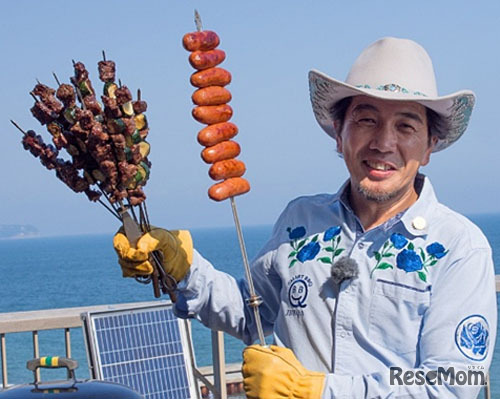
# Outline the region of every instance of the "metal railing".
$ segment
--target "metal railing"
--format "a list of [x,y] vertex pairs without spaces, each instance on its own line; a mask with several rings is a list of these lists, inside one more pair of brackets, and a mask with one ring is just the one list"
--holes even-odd
[[[71,328],[82,328],[81,313],[126,309],[134,305],[138,307],[158,303],[154,302],[139,302],[130,304],[102,305],[96,306],[67,308],[5,313],[0,313],[0,341],[1,351],[2,385],[4,389],[9,386],[8,379],[7,351],[6,334],[12,333],[31,332],[32,336],[33,357],[37,359],[40,355],[39,348],[39,331],[46,330],[64,330],[65,352],[66,357],[71,357]],[[227,399],[226,378],[226,371],[232,377],[230,381],[241,380],[240,365],[225,365],[223,333],[214,331],[212,335],[212,355],[213,367],[206,367],[198,368],[192,363],[195,377],[211,391],[216,398]],[[37,369],[37,379],[40,379],[40,370]]]
[[[115,305],[106,305],[43,310],[35,311],[0,313],[0,333],[1,361],[3,384],[3,388],[8,387],[8,378],[6,333],[31,332],[33,344],[33,357],[39,357],[39,347],[38,332],[42,330],[64,330],[64,336],[66,357],[71,357],[71,337],[70,328],[82,328],[81,314],[92,311],[119,310],[123,308],[128,308],[133,304],[119,304]],[[206,367],[198,368],[193,364],[195,377],[211,390],[216,398],[227,399],[226,385],[228,381],[241,381],[240,365],[225,365],[223,332],[212,332],[212,355],[213,367]],[[491,393],[488,377],[484,392],[485,399],[491,399]],[[500,293],[500,275],[496,275],[496,291]],[[132,305],[140,306],[157,302],[139,302]],[[226,376],[232,378],[227,380]]]

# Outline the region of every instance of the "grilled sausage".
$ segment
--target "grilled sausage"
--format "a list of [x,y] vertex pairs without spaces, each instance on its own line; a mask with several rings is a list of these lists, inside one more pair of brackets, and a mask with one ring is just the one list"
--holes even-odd
[[233,112],[231,107],[225,103],[221,105],[205,106],[198,106],[193,109],[192,112],[193,117],[199,122],[209,125],[218,123],[227,122],[232,116]]
[[212,163],[237,157],[240,153],[240,148],[239,144],[234,141],[227,140],[210,147],[205,148],[201,153],[202,159],[207,163]]
[[230,122],[224,122],[210,125],[199,131],[197,138],[200,144],[207,147],[212,146],[223,141],[228,140],[232,138],[238,133],[238,129],[236,125]]
[[219,45],[220,41],[219,37],[215,32],[211,31],[201,31],[197,32],[193,32],[185,34],[182,41],[184,48],[189,51],[199,51],[197,50],[206,51],[211,50],[215,48]]
[[201,88],[215,85],[218,86],[225,86],[231,82],[231,76],[230,72],[222,68],[214,67],[195,72],[190,76],[190,81],[193,86]]
[[210,167],[209,172],[209,176],[214,180],[222,180],[235,177],[241,177],[245,173],[246,169],[245,165],[242,161],[234,159],[229,159],[216,162]]
[[215,49],[216,50],[202,51],[195,51],[191,53],[189,57],[189,61],[193,68],[198,70],[202,70],[214,67],[219,64],[223,62],[225,58],[225,53],[223,50]]
[[250,187],[249,182],[245,179],[241,177],[237,177],[233,178],[230,178],[220,183],[215,184],[209,188],[208,193],[210,198],[216,201],[222,201],[228,198],[243,194],[249,191]]
[[227,103],[231,100],[231,93],[226,89],[222,87],[218,86],[208,86],[210,87],[201,88],[195,91],[192,96],[192,100],[194,104],[204,106],[215,105],[219,105]]

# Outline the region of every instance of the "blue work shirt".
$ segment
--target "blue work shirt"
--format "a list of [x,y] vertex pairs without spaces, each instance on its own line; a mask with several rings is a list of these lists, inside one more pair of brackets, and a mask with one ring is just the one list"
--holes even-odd
[[[299,361],[308,369],[327,373],[323,398],[476,398],[480,386],[461,385],[465,372],[487,373],[494,349],[497,325],[497,310],[494,269],[490,246],[481,231],[471,221],[437,202],[430,180],[418,174],[415,185],[419,198],[410,208],[366,232],[347,201],[348,182],[335,194],[322,194],[298,198],[290,202],[275,224],[271,238],[251,264],[256,292],[264,299],[260,309],[265,334],[273,334],[275,344],[292,349]],[[196,317],[209,328],[226,331],[250,344],[257,339],[255,323],[245,300],[249,296],[247,284],[217,270],[196,251],[188,276],[179,285],[179,297],[175,310],[180,317]],[[338,285],[330,278],[337,261],[345,255],[357,263],[359,275]],[[449,374],[433,379],[432,372],[454,370],[456,379]]]

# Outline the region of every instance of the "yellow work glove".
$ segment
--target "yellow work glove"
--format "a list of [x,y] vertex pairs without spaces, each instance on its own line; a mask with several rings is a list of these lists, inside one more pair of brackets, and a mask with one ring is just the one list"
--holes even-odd
[[153,272],[153,268],[149,260],[151,252],[159,249],[163,253],[162,265],[167,274],[171,275],[178,282],[184,278],[192,262],[193,256],[193,245],[190,233],[186,230],[179,230],[169,231],[159,228],[153,228],[151,231],[143,235],[137,242],[136,248],[131,247],[130,243],[122,229],[114,236],[113,245],[119,257],[118,261],[122,269],[123,277],[147,276]]
[[253,345],[246,348],[243,353],[243,362],[242,371],[244,379],[244,388],[248,399],[320,399],[322,394],[325,381],[325,373],[310,371],[304,368],[290,349],[272,345],[268,347],[264,347],[259,345]]

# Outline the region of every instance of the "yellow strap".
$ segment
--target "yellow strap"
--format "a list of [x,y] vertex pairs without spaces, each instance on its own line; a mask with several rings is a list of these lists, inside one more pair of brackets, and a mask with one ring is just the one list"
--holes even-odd
[[50,357],[50,356],[48,357],[44,357],[40,358],[40,365],[43,366],[57,367],[59,358],[58,356]]

